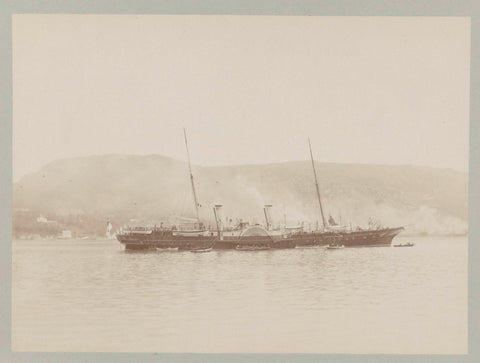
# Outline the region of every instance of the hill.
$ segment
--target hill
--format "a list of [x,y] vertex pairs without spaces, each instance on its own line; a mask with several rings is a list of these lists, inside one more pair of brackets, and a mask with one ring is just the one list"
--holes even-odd
[[[101,155],[96,156],[59,160],[46,165],[37,172],[27,175],[13,185],[14,211],[33,211],[60,220],[68,218],[78,224],[92,216],[104,221],[108,219],[123,223],[129,220],[159,222],[175,215],[194,217],[193,201],[187,166],[184,162],[157,155]],[[454,170],[414,166],[399,166],[316,163],[317,171],[324,209],[337,220],[341,218],[342,222],[365,226],[371,218],[386,226],[409,225],[410,232],[419,232],[449,234],[466,232],[468,223],[468,175]],[[286,216],[288,225],[302,221],[314,222],[319,219],[318,206],[310,161],[299,161],[272,164],[211,167],[194,166],[193,171],[201,208],[201,216],[208,223],[213,223],[212,205],[217,203],[224,204],[224,214],[233,219],[238,218],[263,220],[263,204],[274,204],[273,215],[276,223],[282,223]],[[24,224],[26,219],[14,218],[14,225]]]

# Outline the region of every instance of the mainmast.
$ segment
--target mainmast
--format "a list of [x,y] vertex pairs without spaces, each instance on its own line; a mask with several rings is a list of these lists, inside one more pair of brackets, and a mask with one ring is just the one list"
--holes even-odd
[[314,174],[316,190],[317,195],[320,208],[321,215],[322,219],[323,229],[325,229],[326,225],[323,210],[322,205],[319,188],[316,172],[315,167],[312,151],[310,140],[308,137],[310,154],[311,158],[312,166]]
[[198,208],[199,204],[197,198],[194,182],[193,174],[192,172],[190,158],[189,154],[188,145],[185,128],[183,129],[184,133],[185,143],[186,147],[188,162],[190,177],[191,183],[194,199],[196,213],[196,217],[199,224],[200,223],[199,210]]

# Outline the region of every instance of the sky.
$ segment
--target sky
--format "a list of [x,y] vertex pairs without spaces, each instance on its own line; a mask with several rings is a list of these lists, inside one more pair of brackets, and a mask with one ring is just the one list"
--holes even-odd
[[169,15],[13,15],[13,180],[18,179],[57,159],[103,154],[159,154],[186,161],[183,128],[187,130],[192,163],[203,166],[280,162],[309,159],[307,137],[311,139],[315,159],[322,162],[417,165],[468,171],[468,154],[470,67],[470,18],[414,17],[191,16]]

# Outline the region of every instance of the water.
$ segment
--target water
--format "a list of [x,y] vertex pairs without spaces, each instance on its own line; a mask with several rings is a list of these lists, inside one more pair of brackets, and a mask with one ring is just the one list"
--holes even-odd
[[[23,351],[190,352],[351,353],[443,353],[454,354],[467,353],[467,259],[468,247],[466,238],[416,238],[413,248],[346,248],[341,250],[303,249],[247,252],[233,251],[216,251],[200,254],[185,252],[128,252],[116,241],[55,240],[49,241],[13,241],[13,260],[12,349]],[[407,241],[397,237],[395,243]]]

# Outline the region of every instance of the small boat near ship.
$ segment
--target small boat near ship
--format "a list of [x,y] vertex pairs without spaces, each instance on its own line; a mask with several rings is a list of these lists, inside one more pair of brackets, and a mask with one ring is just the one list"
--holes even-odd
[[330,244],[326,246],[326,249],[332,250],[337,249],[343,249],[344,247],[344,245],[336,245]]
[[157,251],[162,252],[175,252],[179,250],[179,248],[177,247],[168,247],[164,248],[156,248]]
[[321,246],[316,244],[314,245],[296,245],[295,248],[298,249],[317,249],[321,247],[323,246]]
[[407,243],[405,243],[401,244],[403,243],[398,244],[394,244],[393,247],[412,247],[416,244],[409,242]]
[[190,250],[190,252],[195,253],[201,253],[208,252],[212,251],[212,247],[208,247],[210,248],[198,248]]
[[266,245],[237,245],[235,249],[238,251],[254,251],[269,250],[272,248]]

